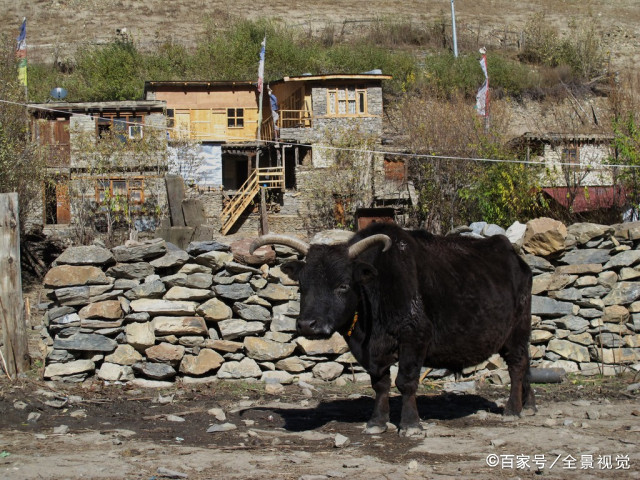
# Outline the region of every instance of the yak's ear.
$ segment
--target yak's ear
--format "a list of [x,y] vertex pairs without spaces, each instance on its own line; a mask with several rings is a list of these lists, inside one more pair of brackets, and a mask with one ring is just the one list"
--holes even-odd
[[353,278],[356,282],[364,284],[376,279],[378,275],[377,269],[372,265],[368,263],[360,261],[355,261],[353,267]]
[[303,267],[304,267],[305,263],[304,261],[296,260],[292,260],[281,265],[280,267],[281,271],[287,275],[291,279],[294,281],[299,281],[299,274]]

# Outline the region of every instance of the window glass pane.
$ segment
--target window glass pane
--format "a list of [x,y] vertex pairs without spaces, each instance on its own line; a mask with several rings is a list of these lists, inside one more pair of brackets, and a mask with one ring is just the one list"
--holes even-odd
[[339,100],[338,105],[338,113],[341,114],[346,114],[346,101],[344,100]]
[[365,93],[363,92],[359,92],[358,98],[359,102],[359,113],[365,113]]
[[142,203],[142,192],[139,190],[132,190],[130,193],[130,202],[133,203]]
[[339,89],[338,92],[338,99],[342,100],[346,98],[345,90],[343,89]]
[[130,117],[129,120],[129,131],[128,129],[129,138],[142,138],[142,131],[143,117]]
[[112,184],[113,194],[115,196],[117,195],[122,196],[126,196],[127,192],[127,190],[126,181],[122,180],[114,180]]
[[237,109],[236,110],[236,117],[243,117],[243,108],[239,108]]
[[355,100],[356,96],[355,95],[355,89],[350,88],[349,90],[348,88],[348,99],[351,100]]
[[349,100],[348,104],[349,108],[349,114],[356,114],[356,104],[355,100]]
[[332,92],[329,92],[328,113],[333,114],[337,113],[336,112],[336,108],[335,104],[336,100],[336,94],[334,91],[330,91]]
[[243,118],[237,118],[236,121],[236,127],[243,127],[244,125]]

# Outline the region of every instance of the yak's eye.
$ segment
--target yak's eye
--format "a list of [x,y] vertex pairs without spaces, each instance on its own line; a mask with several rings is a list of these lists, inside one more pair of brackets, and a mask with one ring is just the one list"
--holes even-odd
[[341,284],[335,289],[336,293],[341,294],[346,294],[350,289],[350,285],[348,284]]

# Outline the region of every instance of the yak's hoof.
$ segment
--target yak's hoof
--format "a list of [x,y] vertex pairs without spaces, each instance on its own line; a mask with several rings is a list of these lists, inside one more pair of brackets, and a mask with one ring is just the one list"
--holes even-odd
[[380,434],[386,432],[388,428],[386,424],[382,425],[376,424],[371,424],[370,426],[368,423],[363,431],[363,433],[369,435],[373,435]]
[[425,438],[426,432],[419,423],[418,425],[413,425],[406,427],[400,427],[398,433],[400,436],[418,438]]

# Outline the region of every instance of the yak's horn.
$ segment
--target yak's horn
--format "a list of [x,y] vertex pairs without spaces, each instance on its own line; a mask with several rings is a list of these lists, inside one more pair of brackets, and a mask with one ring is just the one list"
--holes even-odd
[[276,244],[288,246],[296,250],[305,256],[308,252],[309,246],[306,242],[291,236],[275,234],[266,234],[254,240],[251,244],[249,250],[252,255],[254,251],[261,246],[269,244],[269,245]]
[[353,245],[349,247],[349,258],[355,258],[369,248],[373,246],[378,243],[383,243],[383,252],[388,250],[392,244],[390,237],[384,234],[376,234],[365,238],[359,241]]

